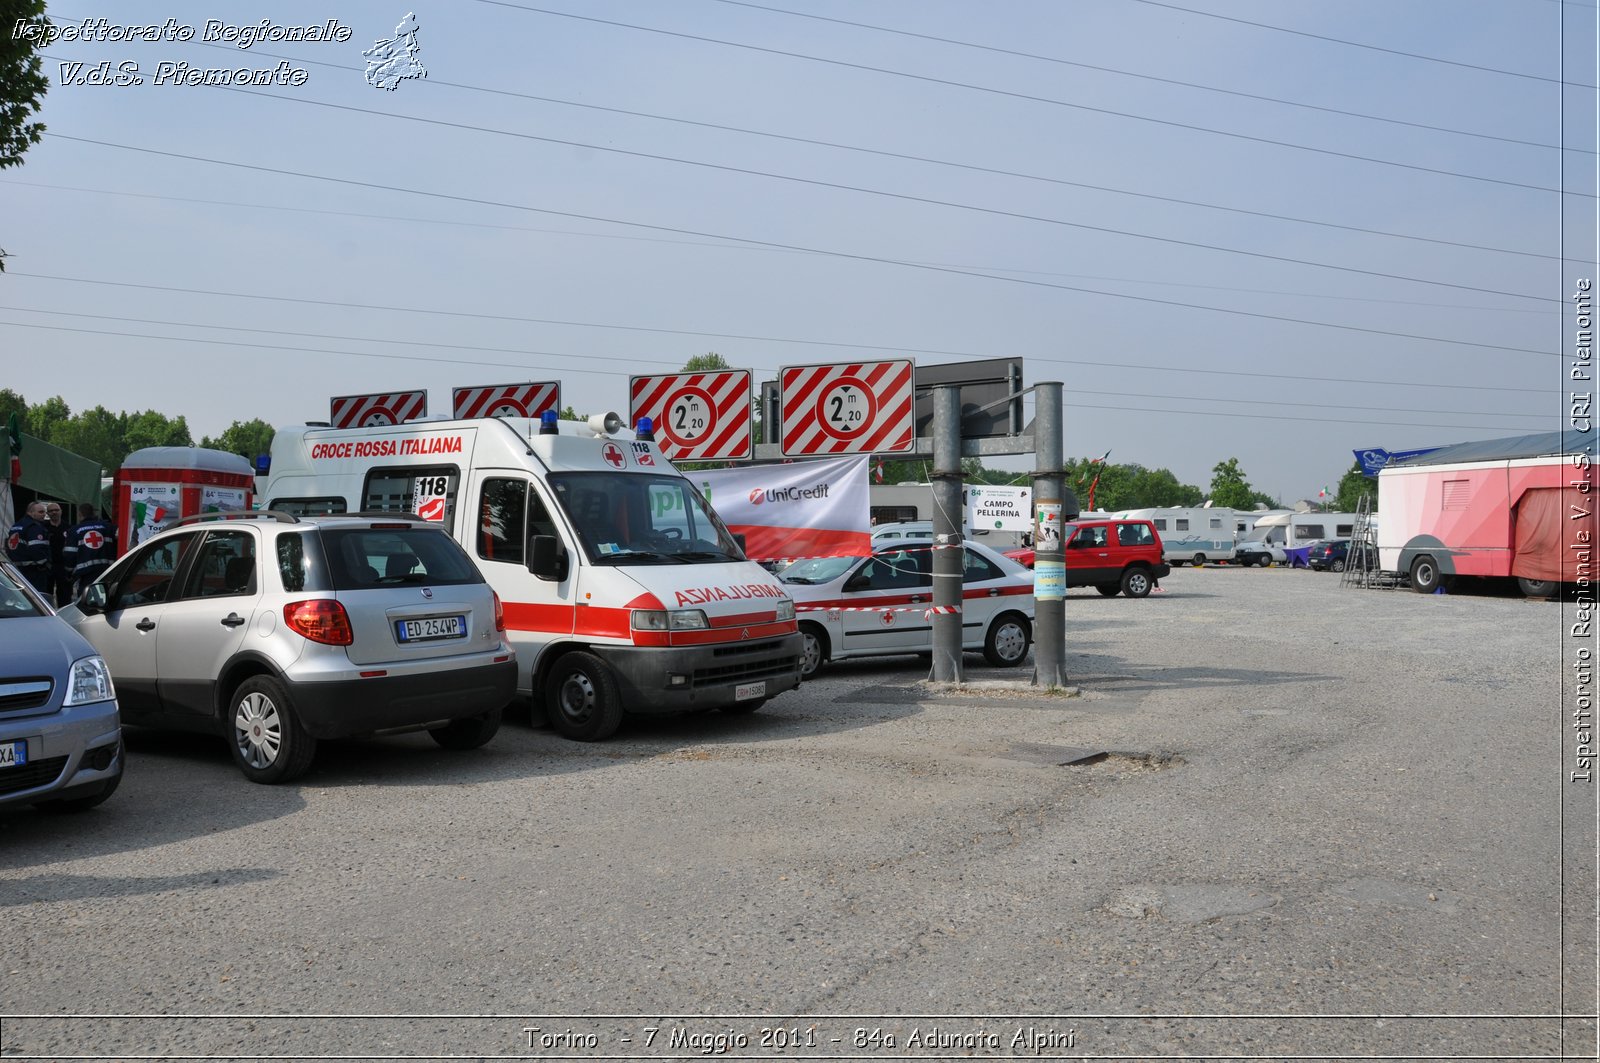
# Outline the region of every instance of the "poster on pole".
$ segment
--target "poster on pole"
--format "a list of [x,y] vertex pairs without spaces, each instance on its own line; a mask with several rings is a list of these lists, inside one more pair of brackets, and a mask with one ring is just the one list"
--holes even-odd
[[972,485],[964,489],[966,509],[966,527],[972,532],[992,530],[1018,532],[1032,531],[1032,487],[1022,486]]

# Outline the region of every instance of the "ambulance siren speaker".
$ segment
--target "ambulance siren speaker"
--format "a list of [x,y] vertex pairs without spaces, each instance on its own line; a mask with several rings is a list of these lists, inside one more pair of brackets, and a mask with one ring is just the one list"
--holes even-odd
[[587,421],[589,429],[598,435],[610,435],[620,431],[624,423],[621,417],[615,412],[606,412],[608,413],[591,415]]

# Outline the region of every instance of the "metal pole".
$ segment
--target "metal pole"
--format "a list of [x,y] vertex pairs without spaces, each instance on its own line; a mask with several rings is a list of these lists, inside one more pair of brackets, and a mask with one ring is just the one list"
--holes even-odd
[[1035,632],[1033,685],[1056,688],[1067,684],[1065,634],[1065,556],[1063,538],[1064,452],[1062,416],[1062,383],[1046,382],[1035,386],[1035,442],[1037,458],[1033,489],[1035,508],[1034,546],[1035,552]]
[[962,578],[964,569],[961,525],[963,520],[960,421],[960,389],[956,386],[940,386],[933,390],[933,471],[932,476],[934,549],[932,553],[933,612],[931,681],[958,683],[964,681],[962,646]]

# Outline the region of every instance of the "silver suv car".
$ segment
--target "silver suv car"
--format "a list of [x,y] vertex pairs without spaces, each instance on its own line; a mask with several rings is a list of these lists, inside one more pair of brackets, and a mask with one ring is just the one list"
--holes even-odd
[[138,544],[60,615],[103,654],[116,681],[125,723],[222,734],[245,777],[259,783],[284,782],[309,768],[319,740],[427,729],[445,749],[473,749],[491,739],[514,692],[516,667],[498,599],[470,559],[440,526],[404,515],[303,517],[266,512],[190,517]]
[[79,811],[99,805],[116,790],[122,778],[124,762],[116,697],[110,672],[95,649],[60,620],[33,587],[14,567],[0,560],[0,804],[27,803],[60,810]]

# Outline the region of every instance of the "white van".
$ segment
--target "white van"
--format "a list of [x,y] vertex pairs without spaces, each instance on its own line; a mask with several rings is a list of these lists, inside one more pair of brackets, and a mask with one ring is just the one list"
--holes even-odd
[[614,734],[624,713],[668,713],[715,708],[738,713],[756,710],[772,695],[798,687],[801,646],[792,599],[774,577],[751,561],[692,484],[667,461],[651,439],[610,439],[620,422],[613,413],[580,429],[577,423],[500,418],[408,422],[400,425],[342,428],[306,425],[279,429],[272,443],[271,465],[257,492],[267,508],[297,514],[408,511],[443,524],[476,561],[503,604],[507,635],[518,656],[518,691],[542,705],[553,728],[569,738],[591,742]]
[[1261,516],[1255,523],[1246,541],[1240,541],[1235,557],[1245,568],[1253,564],[1267,565],[1275,562],[1305,564],[1305,550],[1315,542],[1334,539],[1349,539],[1353,533],[1357,517],[1352,513],[1314,512],[1290,512],[1284,511]]

